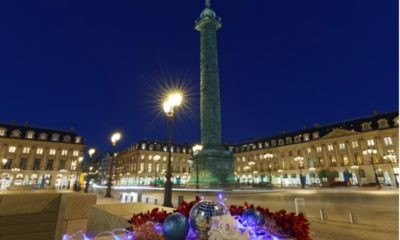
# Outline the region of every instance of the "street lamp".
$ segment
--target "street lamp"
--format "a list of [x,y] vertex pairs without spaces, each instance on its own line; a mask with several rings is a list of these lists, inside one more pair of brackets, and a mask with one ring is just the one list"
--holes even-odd
[[377,150],[372,148],[369,148],[363,151],[363,153],[364,155],[369,156],[372,164],[374,174],[375,178],[375,181],[378,187],[380,188],[380,185],[378,177],[376,173],[375,166],[373,159],[373,155],[376,154],[377,154]]
[[[86,176],[85,190],[84,191],[85,193],[89,193],[88,192],[90,177],[90,168],[94,168],[93,167],[89,167],[89,171]],[[89,157],[89,162],[91,162],[92,158],[92,157],[96,151],[94,148],[90,148],[88,151]],[[86,169],[87,170],[88,170],[87,166]]]
[[297,162],[298,162],[299,169],[300,173],[300,181],[302,188],[306,188],[303,186],[306,185],[302,182],[304,182],[302,178],[303,177],[302,174],[302,170],[301,172],[302,166],[302,161],[305,159],[301,156],[298,156],[293,159]]
[[111,141],[113,148],[113,156],[111,156],[109,166],[109,172],[108,177],[107,188],[105,197],[109,198],[113,197],[111,195],[111,191],[113,172],[113,165],[114,159],[116,155],[115,151],[117,143],[121,138],[122,134],[118,132],[114,132],[111,137]]
[[168,147],[168,156],[167,169],[165,186],[164,191],[164,201],[163,206],[166,207],[172,207],[172,180],[171,182],[172,174],[172,170],[171,161],[172,153],[171,149],[172,145],[172,132],[173,128],[174,110],[175,108],[180,106],[182,102],[183,98],[183,97],[182,93],[178,92],[172,92],[172,93],[168,95],[166,99],[163,103],[163,109],[168,119],[168,126],[169,130],[168,132],[169,136]]
[[359,187],[360,185],[360,180],[358,175],[358,171],[359,167],[358,165],[354,165],[350,167],[352,168],[350,169],[353,169],[355,173],[358,185]]
[[[270,163],[268,167],[269,175],[269,181],[271,185],[272,183],[272,173],[271,175],[272,167]],[[266,153],[264,156],[264,158],[268,160],[269,161],[273,158],[273,154],[271,153]]]
[[387,152],[389,153],[385,155],[382,157],[386,160],[388,160],[391,166],[391,168],[393,172],[393,174],[395,179],[396,187],[399,188],[399,184],[396,175],[397,177],[397,175],[394,170],[393,163],[394,162],[396,163],[397,162],[396,159],[397,161],[396,155],[392,152]]
[[154,160],[155,164],[154,162],[155,175],[154,182],[154,186],[157,186],[157,172],[158,174],[157,164],[161,157],[159,156],[161,155],[156,155],[155,157],[154,155]]
[[78,159],[77,174],[74,186],[74,190],[79,192],[80,190],[80,185],[79,180],[80,176],[81,164],[83,160],[83,157],[79,157]]
[[[197,157],[196,162],[196,189],[199,189],[199,160]],[[203,146],[199,144],[197,144],[192,147],[193,153],[193,155],[197,155],[203,148]]]

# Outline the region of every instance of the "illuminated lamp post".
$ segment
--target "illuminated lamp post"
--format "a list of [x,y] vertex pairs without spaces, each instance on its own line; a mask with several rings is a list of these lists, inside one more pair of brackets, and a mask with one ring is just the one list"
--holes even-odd
[[116,156],[116,151],[115,153],[116,146],[118,142],[121,138],[121,133],[117,132],[114,132],[111,137],[111,141],[113,148],[113,155],[110,159],[109,168],[107,187],[106,193],[105,197],[109,198],[113,197],[111,195],[111,191],[113,172],[113,168],[114,160]]
[[[90,173],[91,169],[90,168],[92,168],[94,167],[90,167],[85,170],[89,170],[87,173],[86,178],[85,190],[84,191],[85,193],[89,193],[88,192],[90,177]],[[89,162],[91,162],[92,158],[92,157],[96,151],[94,148],[90,148],[88,151],[89,157]]]
[[297,162],[298,162],[299,169],[300,175],[300,181],[302,188],[305,188],[302,177],[303,177],[302,174],[302,161],[305,159],[301,156],[298,156],[293,159]]
[[375,165],[373,159],[373,155],[377,154],[377,150],[372,148],[367,148],[369,149],[363,150],[363,154],[367,156],[369,156],[370,159],[372,164],[374,176],[375,177],[375,181],[378,187],[380,188],[380,185],[378,177],[376,173]]
[[77,173],[75,182],[74,186],[74,190],[78,192],[81,190],[79,179],[80,178],[81,164],[83,160],[83,157],[79,157],[78,160]]
[[[199,189],[199,161],[197,158],[196,163],[196,189]],[[199,144],[197,144],[192,147],[193,153],[195,155],[199,153],[203,148],[203,146]]]
[[172,174],[172,168],[171,164],[172,152],[172,135],[174,115],[174,110],[181,105],[183,98],[182,93],[178,92],[174,92],[169,94],[166,99],[163,103],[163,109],[168,119],[168,134],[169,138],[168,143],[168,160],[167,165],[166,180],[164,188],[164,200],[163,207],[173,207],[172,202],[172,180],[171,182]]

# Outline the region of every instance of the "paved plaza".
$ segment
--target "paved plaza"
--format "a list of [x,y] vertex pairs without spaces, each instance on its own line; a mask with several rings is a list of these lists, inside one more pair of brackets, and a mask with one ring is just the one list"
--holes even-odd
[[[266,192],[253,192],[249,191],[225,193],[228,205],[234,204],[239,205],[246,201],[257,206],[267,207],[271,210],[285,209],[289,211],[295,211],[294,198],[304,198],[305,202],[305,213],[311,224],[312,239],[321,240],[346,239],[361,239],[366,240],[371,239],[398,239],[398,226],[399,222],[398,207],[399,200],[398,190],[394,190],[388,189],[384,190],[348,189],[320,189],[316,190],[307,189],[303,190],[277,190]],[[163,191],[142,191],[142,202],[148,198],[149,203],[153,203],[156,198],[158,203],[162,205],[163,199]],[[177,206],[177,200],[179,195],[184,196],[185,200],[189,201],[195,198],[196,193],[192,192],[175,192],[173,195],[173,205]],[[101,195],[98,200],[98,204],[116,202],[119,200],[104,199]],[[215,199],[216,193],[201,193],[205,198],[211,200]],[[356,218],[357,224],[350,224],[349,216],[349,212],[352,212]],[[326,221],[320,221],[320,209],[324,210],[327,217]]]

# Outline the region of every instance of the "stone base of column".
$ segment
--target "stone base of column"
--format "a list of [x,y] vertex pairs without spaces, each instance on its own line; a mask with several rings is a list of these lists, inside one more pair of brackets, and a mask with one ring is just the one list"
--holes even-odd
[[232,153],[229,151],[217,149],[206,149],[201,151],[196,155],[192,157],[193,163],[191,170],[191,177],[189,182],[189,186],[196,188],[197,172],[197,168],[198,166],[199,184],[199,189],[232,189],[238,186],[234,173],[234,162],[235,160]]

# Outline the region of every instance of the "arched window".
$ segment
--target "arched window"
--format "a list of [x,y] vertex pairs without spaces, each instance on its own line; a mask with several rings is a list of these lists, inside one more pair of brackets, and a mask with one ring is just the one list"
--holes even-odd
[[21,131],[18,129],[16,129],[11,132],[11,137],[20,138],[21,136]]
[[286,137],[286,144],[292,144],[292,138],[290,137]]
[[67,135],[66,134],[63,138],[63,142],[71,142],[71,136]]
[[47,140],[47,134],[45,133],[40,133],[39,135],[39,139],[42,140]]
[[60,135],[57,133],[53,133],[52,136],[52,141],[59,141]]

